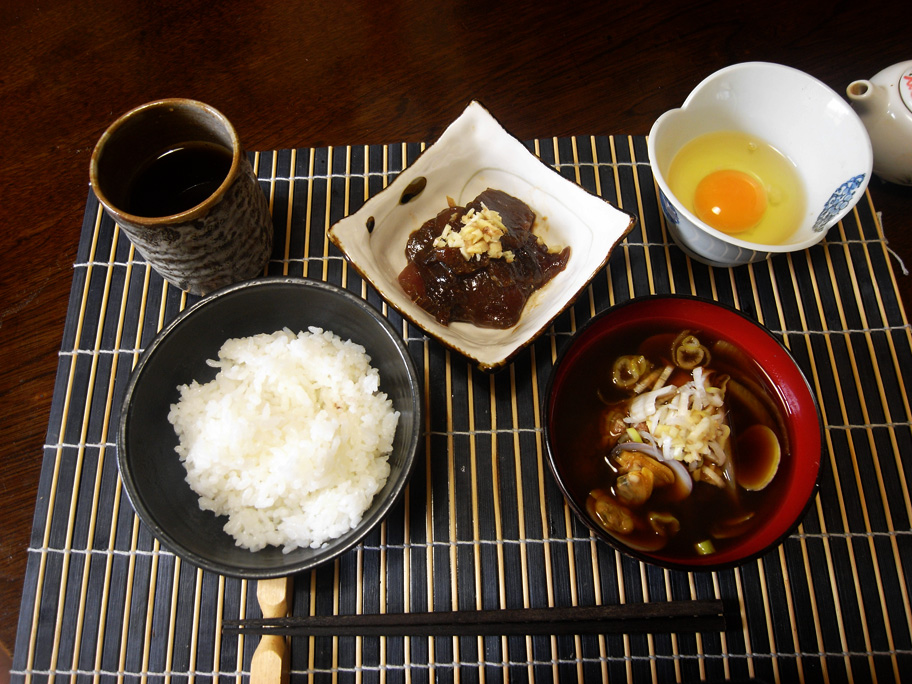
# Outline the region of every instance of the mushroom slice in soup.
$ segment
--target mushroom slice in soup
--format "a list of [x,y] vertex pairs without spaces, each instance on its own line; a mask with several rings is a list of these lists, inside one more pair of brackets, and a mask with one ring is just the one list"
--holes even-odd
[[623,443],[618,446],[613,456],[619,470],[623,473],[644,469],[650,471],[653,475],[655,486],[661,486],[672,484],[675,478],[674,472],[666,465],[652,457],[625,447],[631,447],[630,443]]
[[617,469],[623,474],[638,469],[649,469],[653,474],[654,486],[664,487],[670,485],[675,485],[673,500],[679,500],[689,495],[693,487],[693,480],[685,465],[676,459],[666,459],[660,449],[653,443],[647,443],[632,441],[626,441],[616,445],[612,452],[612,458]]
[[651,497],[655,483],[655,479],[651,470],[647,468],[640,468],[621,474],[617,479],[614,486],[615,493],[618,499],[625,504],[633,506],[643,504]]
[[601,440],[601,447],[606,448],[610,447],[617,442],[622,435],[626,432],[628,426],[625,422],[626,412],[623,408],[616,405],[608,407],[602,411],[599,417],[599,432]]
[[737,537],[743,534],[751,528],[756,521],[755,515],[753,511],[749,511],[744,513],[716,521],[712,526],[712,536],[717,539],[725,539]]
[[767,426],[762,424],[755,424],[738,435],[739,466],[736,471],[736,477],[738,484],[746,490],[753,491],[758,491],[763,489],[770,483],[777,473],[781,458],[781,446],[775,432]]
[[680,522],[675,516],[666,512],[652,511],[648,517],[650,525],[654,531],[658,534],[666,537],[670,537],[676,534],[680,529]]
[[599,490],[595,490],[590,493],[587,505],[591,516],[606,530],[611,533],[626,534],[633,532],[635,526],[633,516],[628,508],[620,504],[610,496]]
[[646,552],[653,552],[661,549],[667,544],[671,534],[664,534],[657,532],[654,528],[647,531],[641,527],[638,530],[638,519],[633,514],[630,509],[616,501],[611,495],[601,490],[593,490],[589,495],[586,506],[590,516],[596,523],[610,534],[620,539],[630,548]]

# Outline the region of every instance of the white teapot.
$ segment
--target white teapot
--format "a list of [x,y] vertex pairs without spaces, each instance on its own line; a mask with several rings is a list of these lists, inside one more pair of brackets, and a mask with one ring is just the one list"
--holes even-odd
[[903,185],[912,185],[912,60],[895,64],[881,71],[869,80],[858,80],[849,84],[846,91],[848,98],[867,129],[873,147],[873,172],[884,180]]

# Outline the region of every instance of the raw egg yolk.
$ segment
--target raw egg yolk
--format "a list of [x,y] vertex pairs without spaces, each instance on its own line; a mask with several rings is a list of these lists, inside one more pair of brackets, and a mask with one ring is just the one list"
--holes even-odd
[[765,212],[767,203],[766,192],[758,180],[751,175],[740,171],[727,169],[713,172],[702,179],[697,186],[694,197],[695,212],[700,219],[715,228],[727,233],[736,233],[744,231],[757,225]]

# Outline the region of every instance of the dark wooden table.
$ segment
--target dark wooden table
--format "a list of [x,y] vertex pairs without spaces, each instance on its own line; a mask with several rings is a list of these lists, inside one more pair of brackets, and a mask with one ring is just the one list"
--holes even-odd
[[[646,134],[657,115],[679,104],[703,77],[728,64],[752,60],[777,61],[809,72],[842,94],[850,81],[871,76],[885,66],[912,58],[904,2],[793,2],[622,3],[491,0],[378,2],[370,0],[223,2],[199,1],[29,0],[0,3],[0,126],[3,148],[0,172],[0,517],[0,647],[8,650],[13,643],[59,349],[88,186],[88,163],[96,139],[115,117],[140,103],[166,96],[192,97],[213,104],[233,121],[248,150],[433,140],[472,98],[480,100],[520,139],[569,135]],[[869,188],[892,251],[912,267],[912,190],[875,181]],[[902,300],[912,304],[910,278],[898,276]]]

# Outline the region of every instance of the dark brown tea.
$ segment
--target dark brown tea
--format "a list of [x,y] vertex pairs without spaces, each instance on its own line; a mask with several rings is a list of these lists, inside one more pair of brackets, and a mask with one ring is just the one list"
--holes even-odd
[[171,216],[189,210],[201,203],[214,193],[225,179],[231,167],[233,155],[231,150],[219,144],[202,141],[192,141],[172,147],[153,157],[140,166],[129,187],[126,211],[136,216],[151,217]]

